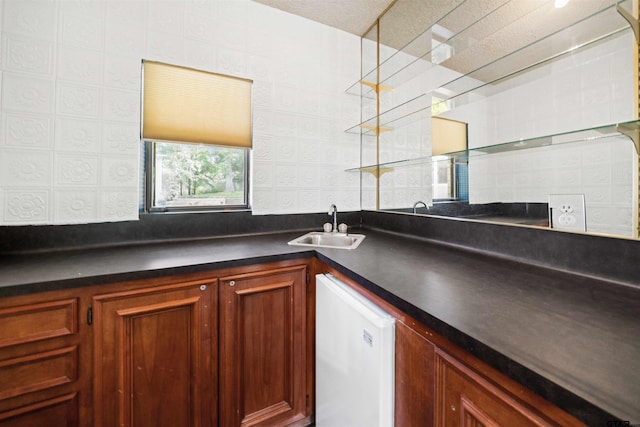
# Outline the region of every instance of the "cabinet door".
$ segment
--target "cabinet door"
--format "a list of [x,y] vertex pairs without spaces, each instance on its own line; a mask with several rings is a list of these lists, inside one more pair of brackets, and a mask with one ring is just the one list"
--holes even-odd
[[513,426],[526,427],[552,426],[557,425],[550,420],[545,419],[531,408],[518,401],[446,353],[438,351],[436,359],[437,397],[436,426],[443,427],[509,427]]
[[95,426],[171,427],[180,426],[211,426],[217,422],[215,401],[212,397],[216,379],[212,371],[212,356],[215,347],[212,343],[215,300],[215,282],[198,281],[119,292],[96,296],[93,301],[95,336],[94,390],[95,398]]
[[435,372],[435,346],[403,323],[396,321],[395,332],[396,345],[395,350],[395,426],[432,426],[434,422],[434,410],[435,394],[434,390]]
[[291,267],[220,278],[220,424],[226,427],[286,425],[304,419],[306,415],[306,264]]

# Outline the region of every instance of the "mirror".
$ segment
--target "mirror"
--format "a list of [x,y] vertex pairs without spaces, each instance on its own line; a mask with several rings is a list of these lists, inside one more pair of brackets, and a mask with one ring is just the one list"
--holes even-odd
[[[362,81],[347,91],[361,96],[362,123],[347,131],[361,133],[362,208],[414,213],[414,202],[423,201],[432,207],[415,207],[418,214],[444,215],[533,226],[577,230],[568,226],[584,223],[586,232],[637,238],[638,220],[638,156],[637,139],[638,132],[637,45],[631,27],[619,11],[631,11],[633,0],[571,0],[563,7],[557,8],[554,0],[485,0],[481,2],[458,0],[431,2],[397,0],[362,39]],[[466,125],[467,151],[454,148],[437,157],[431,147],[443,142],[433,140],[435,118]],[[584,199],[584,210],[573,201]]]

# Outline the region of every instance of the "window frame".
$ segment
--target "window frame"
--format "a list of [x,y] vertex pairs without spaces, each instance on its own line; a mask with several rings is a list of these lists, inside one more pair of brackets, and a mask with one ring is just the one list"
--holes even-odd
[[155,206],[155,180],[156,142],[176,144],[183,144],[178,142],[164,141],[142,140],[144,156],[144,172],[143,176],[144,196],[144,213],[197,212],[243,211],[251,211],[251,204],[250,206],[251,195],[250,178],[251,150],[232,147],[226,147],[220,146],[220,148],[230,148],[244,151],[244,180],[245,184],[244,199],[244,203],[239,205],[214,205],[192,206]]
[[[177,212],[251,211],[251,154],[253,143],[253,80],[215,72],[150,60],[142,59],[141,66],[142,83],[141,94],[140,135],[140,155],[142,163],[140,211],[144,213]],[[242,204],[171,206],[161,206],[157,204],[156,195],[156,151],[159,143],[166,144],[184,144],[192,146],[207,146],[243,151],[243,200]],[[240,109],[232,118],[243,117],[248,108],[248,124],[244,121],[236,123],[231,120],[224,120],[225,115],[236,110],[229,108],[229,104]],[[182,105],[186,107],[176,111],[156,107],[160,105]],[[204,86],[224,89],[221,96],[205,89]],[[209,122],[205,117],[222,117],[218,121]],[[146,102],[157,109],[151,108],[147,117]],[[147,95],[147,83],[149,83],[149,99]],[[151,67],[147,80],[147,67]],[[145,119],[149,120],[150,125],[148,129]],[[211,102],[214,97],[219,102]],[[185,110],[188,114],[180,116]],[[214,123],[226,123],[221,126]],[[245,129],[246,133],[238,132]]]

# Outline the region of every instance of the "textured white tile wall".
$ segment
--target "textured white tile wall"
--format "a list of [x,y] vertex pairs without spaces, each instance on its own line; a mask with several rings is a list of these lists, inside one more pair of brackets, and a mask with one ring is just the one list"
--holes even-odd
[[129,220],[138,218],[139,196],[140,63],[145,58],[254,79],[254,146],[251,179],[254,214],[314,212],[325,210],[333,202],[342,210],[359,209],[359,177],[343,171],[359,163],[359,139],[344,133],[344,129],[359,120],[359,99],[345,95],[344,90],[358,79],[360,59],[360,38],[247,0],[1,0],[0,5],[0,46],[2,53],[0,65],[0,219],[1,225],[78,223]]
[[[408,68],[412,71],[403,73],[404,81],[398,82],[398,77],[382,83],[393,86],[392,91],[382,91],[380,95],[380,103],[382,115],[381,126],[394,128],[392,131],[381,133],[379,140],[379,161],[383,163],[420,159],[431,156],[431,132],[430,109],[431,97],[426,95],[437,86],[437,69],[411,55],[397,51],[381,68],[388,71],[387,65],[391,64],[395,67],[412,65]],[[431,201],[433,192],[432,187],[431,164],[425,163],[409,166],[402,163],[390,166],[395,170],[380,177],[380,209],[386,209],[411,207],[418,200]],[[391,109],[404,109],[400,106],[408,104],[413,106],[404,112],[408,117],[398,119],[398,113],[384,113]],[[373,141],[370,145],[371,157],[375,155],[375,145]],[[419,101],[414,99],[424,93]],[[419,108],[423,110],[416,113]],[[420,108],[415,105],[421,104]]]
[[[525,76],[505,84],[510,89],[501,91],[497,87],[495,95],[465,106],[451,113],[467,118],[469,125],[469,145],[476,147],[582,129],[619,122],[634,120],[632,35],[626,34],[536,70],[536,77]],[[585,193],[587,231],[627,236],[632,236],[633,188],[633,145],[626,136],[555,147],[471,159],[469,166],[470,203],[511,202],[547,202],[550,193]]]

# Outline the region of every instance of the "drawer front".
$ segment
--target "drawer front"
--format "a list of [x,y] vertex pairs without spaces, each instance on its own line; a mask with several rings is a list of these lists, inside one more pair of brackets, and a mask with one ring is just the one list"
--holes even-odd
[[78,418],[78,402],[77,393],[72,393],[62,396],[38,402],[6,412],[0,412],[0,427],[50,426],[63,427],[76,427],[80,425]]
[[32,304],[4,309],[0,309],[0,348],[69,335],[77,333],[78,302],[76,298],[42,303]]
[[77,357],[78,353],[76,345],[69,347],[6,360],[0,362],[0,377],[2,381],[0,385],[0,401],[29,393],[47,389],[74,381],[77,377]]

